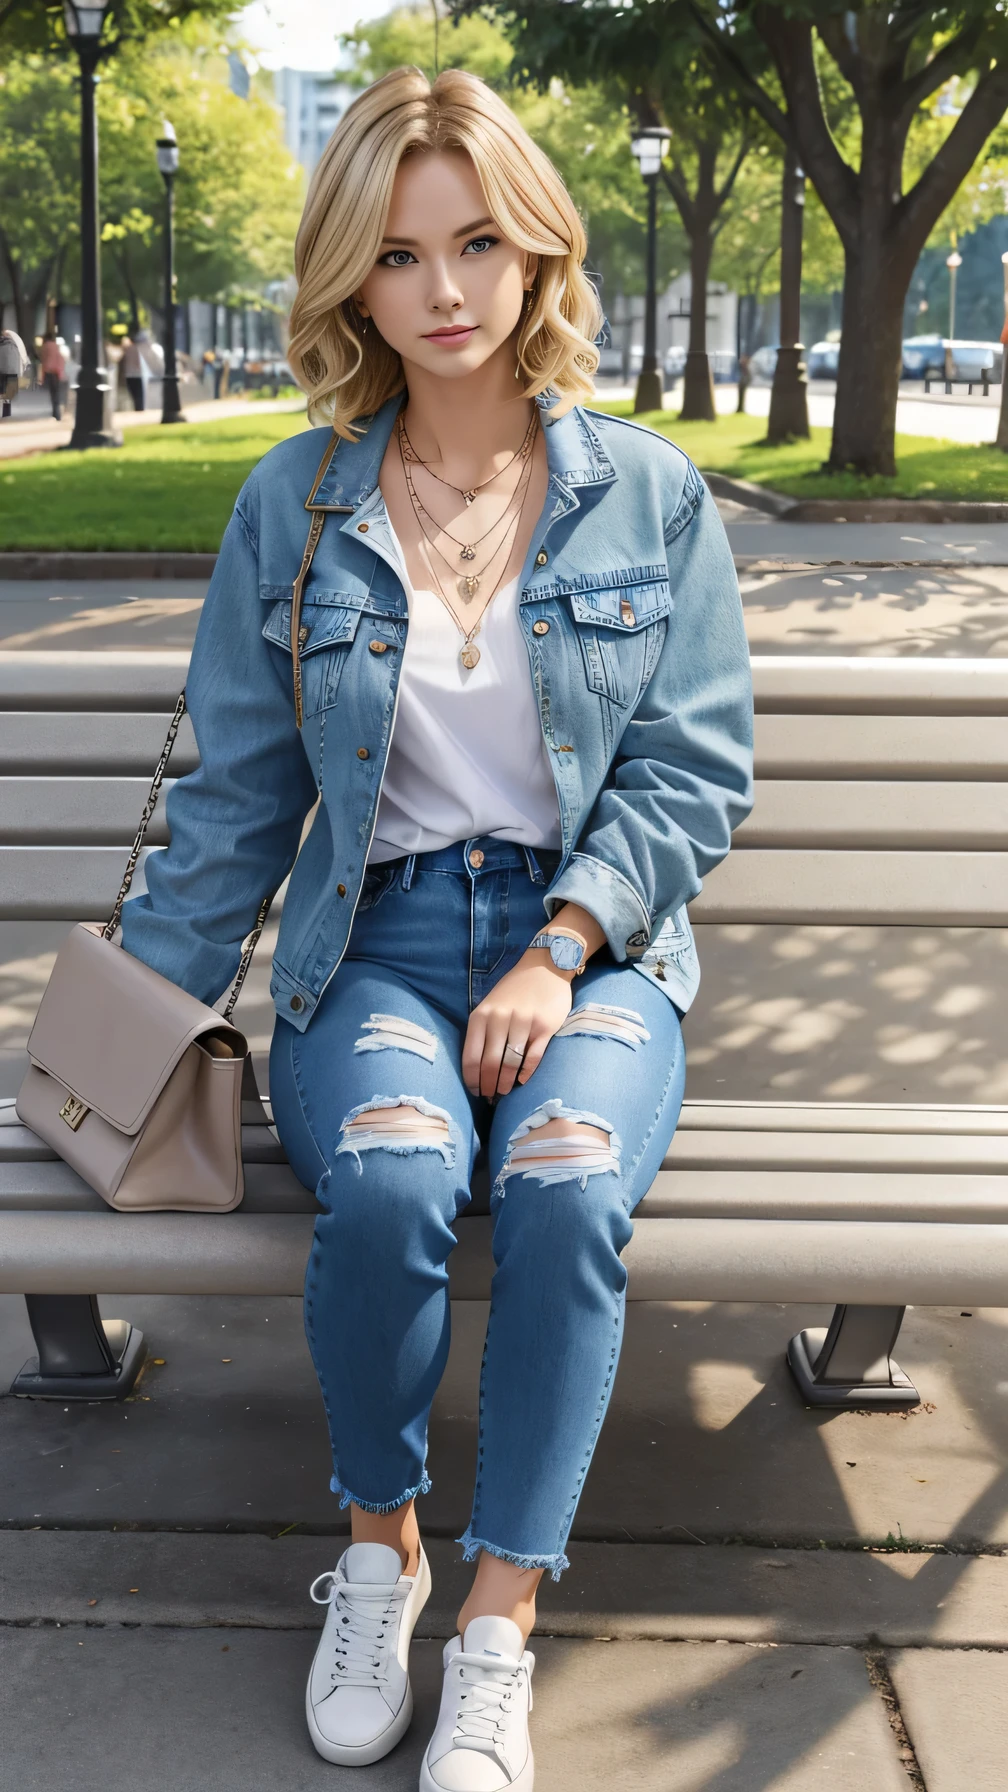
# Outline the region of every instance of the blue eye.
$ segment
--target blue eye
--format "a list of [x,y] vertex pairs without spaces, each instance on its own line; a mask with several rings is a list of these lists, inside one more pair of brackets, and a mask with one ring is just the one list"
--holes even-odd
[[395,249],[380,256],[378,265],[393,267],[404,267],[416,260],[411,252],[405,249]]
[[490,249],[498,244],[499,239],[493,236],[481,236],[471,240],[466,246],[464,253],[484,254]]

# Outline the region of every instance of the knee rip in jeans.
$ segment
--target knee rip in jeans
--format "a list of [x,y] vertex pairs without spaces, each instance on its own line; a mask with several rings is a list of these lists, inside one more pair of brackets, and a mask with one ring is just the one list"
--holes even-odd
[[643,1022],[641,1015],[626,1008],[599,1003],[585,1002],[572,1010],[557,1032],[556,1037],[579,1035],[615,1040],[635,1051],[651,1037]]
[[417,1024],[393,1015],[373,1012],[364,1023],[354,1047],[355,1054],[390,1049],[397,1049],[420,1056],[432,1064],[436,1057],[438,1042],[435,1035]]
[[571,1180],[578,1181],[582,1189],[586,1189],[589,1176],[619,1171],[621,1142],[610,1123],[597,1115],[565,1107],[559,1098],[551,1098],[543,1103],[515,1128],[508,1141],[507,1155],[494,1185],[493,1196],[495,1201],[503,1199],[505,1179],[512,1176],[537,1180],[540,1188]]
[[333,1155],[348,1154],[356,1159],[358,1173],[362,1172],[361,1152],[379,1149],[398,1155],[410,1155],[423,1150],[437,1150],[447,1167],[451,1166],[456,1158],[449,1113],[417,1096],[382,1096],[352,1108],[341,1124],[341,1139]]

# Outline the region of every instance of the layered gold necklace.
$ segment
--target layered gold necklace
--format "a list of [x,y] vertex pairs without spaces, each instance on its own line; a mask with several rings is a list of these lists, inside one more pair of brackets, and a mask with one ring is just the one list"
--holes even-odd
[[[404,478],[418,530],[428,550],[426,556],[437,593],[463,637],[459,660],[466,669],[473,669],[482,657],[474,639],[502,582],[520,522],[531,479],[537,417],[534,413],[522,444],[504,467],[480,485],[467,490],[451,486],[424,463],[411,445],[401,416],[397,424],[397,438]],[[517,462],[519,466],[518,479],[500,514],[483,533],[470,542],[459,538],[438,522],[419,496],[413,476],[413,466],[421,465],[431,478],[459,493],[468,508],[477,493],[501,478]],[[476,624],[467,631],[448,594],[436,561],[446,568],[458,598],[465,604],[472,603],[496,561],[500,562],[493,588]],[[427,524],[458,550],[458,562],[468,569],[461,574]],[[480,566],[478,550],[488,542],[492,543]]]

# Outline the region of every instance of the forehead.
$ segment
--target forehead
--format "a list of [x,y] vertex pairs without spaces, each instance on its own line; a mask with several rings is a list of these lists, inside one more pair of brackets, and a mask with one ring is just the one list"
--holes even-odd
[[448,236],[457,227],[487,214],[487,204],[477,172],[469,156],[462,150],[412,152],[404,156],[396,173],[386,227],[387,233],[417,236],[421,231]]

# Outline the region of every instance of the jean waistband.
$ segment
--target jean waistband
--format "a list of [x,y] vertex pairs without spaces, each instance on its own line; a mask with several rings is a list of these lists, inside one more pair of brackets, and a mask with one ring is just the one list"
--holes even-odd
[[406,855],[383,864],[403,867],[402,887],[408,890],[415,875],[422,870],[475,877],[506,869],[525,868],[534,884],[546,886],[551,880],[562,858],[561,852],[554,849],[534,848],[513,842],[486,836],[455,843],[445,848]]

